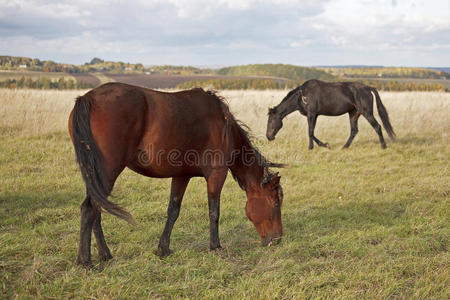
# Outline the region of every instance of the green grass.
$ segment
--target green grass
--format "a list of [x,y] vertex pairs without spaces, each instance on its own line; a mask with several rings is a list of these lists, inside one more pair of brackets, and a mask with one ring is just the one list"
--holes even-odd
[[[15,101],[22,103],[24,97],[40,97],[18,92],[19,97],[0,97],[1,105],[16,114],[15,126],[8,126],[7,111],[0,109],[0,221],[0,298],[173,298],[233,298],[272,299],[276,298],[381,299],[449,299],[449,192],[449,99],[447,94],[381,94],[399,137],[397,143],[388,143],[388,149],[381,150],[376,135],[364,119],[360,118],[360,132],[349,150],[340,150],[349,134],[347,118],[319,118],[317,136],[333,145],[332,149],[307,150],[305,119],[299,116],[289,116],[276,141],[269,143],[260,138],[258,145],[269,158],[290,163],[289,167],[280,170],[285,197],[282,210],[284,235],[280,245],[262,248],[256,231],[245,215],[245,195],[229,175],[222,193],[220,232],[223,251],[209,252],[209,227],[205,184],[203,179],[192,179],[185,196],[180,216],[174,228],[171,243],[172,255],[163,260],[153,254],[166,219],[170,180],[146,178],[127,170],[118,178],[112,200],[126,207],[140,224],[136,229],[111,215],[103,215],[103,228],[114,259],[106,263],[99,262],[94,241],[92,251],[95,268],[89,271],[74,264],[78,246],[79,206],[84,198],[84,189],[63,118],[59,117],[51,132],[30,130],[20,120],[21,116],[4,102]],[[253,128],[256,135],[264,133],[266,107],[280,101],[281,92],[224,92],[233,111]],[[41,105],[35,112],[48,119],[47,111]],[[36,120],[27,113],[24,120]],[[64,100],[70,108],[72,99]]]

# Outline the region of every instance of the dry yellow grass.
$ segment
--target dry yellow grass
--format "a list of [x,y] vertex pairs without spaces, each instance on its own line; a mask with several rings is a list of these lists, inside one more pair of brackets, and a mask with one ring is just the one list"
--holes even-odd
[[37,90],[16,90],[0,89],[0,127],[11,134],[28,136],[33,135],[39,135],[66,130],[68,116],[74,104],[74,100],[77,96],[82,95],[85,91],[59,91]]
[[[85,91],[49,91],[0,89],[0,128],[11,128],[15,134],[28,135],[38,135],[66,130],[68,115],[73,106],[76,97],[85,93]],[[414,134],[430,132],[434,134],[438,133],[442,138],[447,138],[450,130],[450,93],[428,92],[406,92],[396,93],[386,92],[380,94],[382,101],[387,108],[393,126],[399,137]],[[267,91],[221,91],[220,94],[226,98],[234,115],[249,125],[256,137],[265,139],[265,133],[268,108],[278,104],[288,91],[269,90]],[[320,116],[317,125],[316,134],[325,140],[331,140],[336,142],[335,146],[345,143],[349,133],[348,115],[337,117],[330,117]],[[305,117],[295,112],[286,118],[277,139],[307,138],[307,125]],[[377,141],[377,136],[365,119],[361,117],[359,122],[360,130],[358,137],[371,138]],[[375,116],[378,117],[377,109],[374,107]]]

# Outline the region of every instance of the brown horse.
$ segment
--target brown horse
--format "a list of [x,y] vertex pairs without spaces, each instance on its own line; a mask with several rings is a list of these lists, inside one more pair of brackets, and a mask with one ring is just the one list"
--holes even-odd
[[263,245],[280,241],[282,234],[281,207],[283,195],[279,176],[269,172],[268,167],[277,165],[269,162],[252,146],[247,131],[242,128],[232,115],[224,101],[213,92],[196,89],[172,93],[166,93],[119,83],[108,83],[92,90],[83,96],[77,98],[74,108],[69,118],[69,130],[88,195],[81,206],[81,226],[79,252],[77,260],[79,264],[91,266],[90,246],[92,230],[96,239],[100,258],[106,260],[113,258],[106,244],[101,225],[101,213],[102,209],[133,224],[133,219],[127,211],[107,199],[119,174],[127,167],[143,176],[162,178],[172,177],[172,181],[167,220],[156,253],[162,257],[171,253],[169,248],[171,231],[179,214],[182,198],[191,177],[205,177],[207,184],[210,226],[210,249],[221,248],[218,232],[220,194],[229,169],[247,195],[246,214],[253,223],[262,240]]

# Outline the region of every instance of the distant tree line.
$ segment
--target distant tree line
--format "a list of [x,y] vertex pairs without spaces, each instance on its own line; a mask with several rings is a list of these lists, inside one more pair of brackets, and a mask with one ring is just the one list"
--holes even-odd
[[7,88],[16,89],[26,88],[33,89],[57,89],[61,90],[66,89],[88,89],[93,88],[93,85],[82,81],[75,81],[72,79],[66,79],[62,77],[56,80],[52,80],[46,77],[39,78],[35,80],[29,77],[23,77],[19,79],[8,79],[0,82],[0,88]]
[[7,70],[23,70],[49,72],[82,73],[89,73],[100,72],[117,74],[128,73],[166,74],[169,75],[195,75],[202,74],[219,75],[242,76],[269,76],[287,79],[299,82],[314,78],[325,80],[332,80],[336,77],[318,69],[297,66],[285,64],[261,64],[247,65],[227,67],[219,69],[206,69],[189,66],[185,66],[157,65],[145,68],[141,63],[134,64],[130,63],[105,61],[99,58],[95,57],[91,61],[81,65],[66,64],[43,60],[27,58],[28,57],[0,56],[0,69]]
[[[203,69],[190,66],[174,66],[168,65],[145,67],[141,63],[136,64],[105,61],[99,58],[95,58],[83,65],[63,64],[24,57],[0,56],[0,70],[23,70],[47,72],[62,72],[74,74],[79,73],[90,73],[99,72],[117,74],[142,74],[191,75],[205,74],[231,76],[251,76],[270,77],[274,80],[261,78],[247,79],[217,79],[202,81],[192,81],[176,86],[180,88],[186,88],[205,85],[212,86],[218,89],[288,89],[296,86],[310,79],[317,79],[327,81],[342,81],[342,78],[367,82],[381,90],[392,91],[446,91],[445,87],[441,84],[412,82],[400,82],[390,79],[401,78],[418,78],[435,79],[450,78],[450,74],[445,72],[421,68],[391,67],[379,67],[311,68],[285,64],[255,64],[227,67],[219,69]],[[62,86],[75,86],[75,88],[87,88],[88,84],[74,82],[70,83],[60,84]],[[11,78],[8,84],[16,86],[23,85],[17,83]],[[42,78],[44,88],[51,88],[48,82]],[[35,83],[36,88],[41,88],[41,83]],[[373,78],[386,78],[386,80],[377,80]]]
[[350,78],[376,78],[374,77],[383,78],[411,78],[434,79],[450,79],[450,74],[443,71],[440,71],[423,68],[399,67],[364,67],[356,68],[352,67],[346,68],[321,68],[322,70],[327,72],[336,76]]
[[[210,80],[202,80],[188,81],[177,85],[176,89],[188,89],[196,87],[211,88],[222,90],[242,90],[250,89],[254,90],[277,89],[292,89],[302,84],[294,81],[290,81],[282,82],[269,79],[212,79]],[[442,84],[406,82],[371,80],[356,80],[358,81],[382,91],[441,91],[445,92],[446,88]]]
[[5,70],[23,70],[47,72],[83,73],[101,72],[120,73],[140,73],[144,72],[144,67],[141,63],[135,64],[120,62],[110,62],[104,61],[98,58],[93,58],[90,62],[83,65],[78,65],[58,63],[51,61],[42,61],[38,59],[33,59],[25,57],[0,56],[0,69]]
[[217,74],[221,75],[236,76],[269,76],[289,79],[295,82],[303,82],[310,79],[317,79],[327,81],[331,81],[336,79],[336,77],[322,70],[317,69],[286,64],[250,64],[252,65],[247,65],[227,67],[218,70]]
[[155,65],[145,69],[145,72],[147,72],[151,74],[157,74],[178,75],[189,75],[210,74],[215,74],[215,71],[211,69],[203,69],[190,66],[182,66],[162,65]]
[[447,92],[446,87],[441,84],[433,83],[406,82],[400,82],[393,80],[386,80],[388,81],[380,80],[355,80],[370,86],[374,87],[378,90],[387,91],[438,91]]
[[131,63],[105,61],[96,57],[89,62],[82,65],[78,65],[58,63],[51,61],[27,58],[28,57],[0,56],[0,69],[5,70],[23,70],[47,72],[62,72],[74,74],[83,73],[89,73],[100,72],[117,74],[130,73],[136,73],[140,74],[144,73],[155,74],[167,74],[174,75],[178,74],[182,75],[205,74],[213,73],[214,71],[207,69],[203,69],[187,66],[171,66],[167,65],[159,66],[154,66],[146,68],[140,63],[133,64]]
[[296,85],[292,82],[282,82],[269,79],[213,79],[209,80],[200,80],[188,81],[177,85],[176,88],[179,89],[188,89],[196,87],[211,88],[222,90],[230,90],[249,89],[254,90],[277,89],[281,89],[292,88]]

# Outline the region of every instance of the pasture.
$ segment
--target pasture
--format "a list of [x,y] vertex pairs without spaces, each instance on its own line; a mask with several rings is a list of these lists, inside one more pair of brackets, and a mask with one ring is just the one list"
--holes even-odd
[[450,169],[450,93],[380,93],[398,137],[396,142],[387,141],[387,150],[381,150],[376,134],[364,118],[360,118],[358,135],[349,149],[340,150],[350,133],[348,117],[319,117],[315,133],[318,138],[331,144],[331,149],[317,148],[308,151],[307,120],[297,112],[288,116],[274,142],[265,140],[267,108],[279,103],[288,91],[221,91],[235,116],[249,125],[255,136],[255,143],[266,157],[289,165],[279,170],[284,193],[282,212],[284,236],[280,245],[262,248],[256,231],[245,215],[245,194],[229,175],[222,193],[220,227],[222,251],[209,252],[209,224],[205,183],[203,179],[193,179],[186,192],[179,217],[172,234],[171,249],[175,252],[163,260],[153,254],[164,226],[169,195],[170,179],[150,179],[125,170],[116,182],[112,200],[126,208],[140,224],[135,228],[110,215],[103,216],[103,229],[114,259],[106,263],[100,262],[93,242],[93,269],[87,270],[75,264],[79,235],[79,208],[85,192],[67,130],[67,117],[80,91],[60,91],[0,90],[0,297],[5,298],[85,298],[100,299],[123,298],[241,298],[272,299],[276,298],[387,299],[448,299],[450,295],[449,217]]

